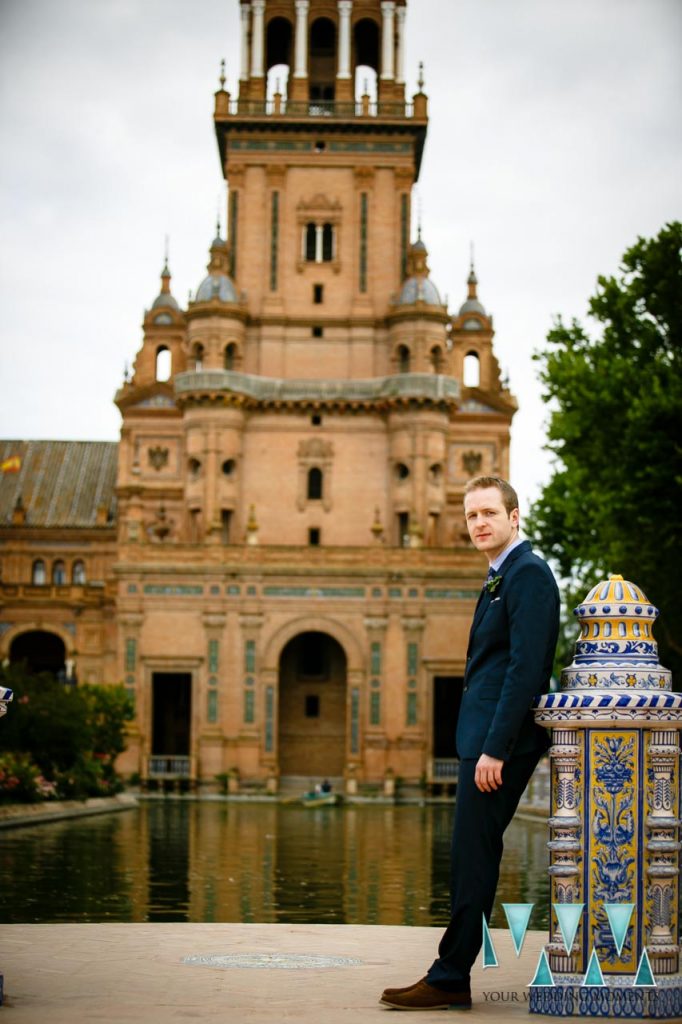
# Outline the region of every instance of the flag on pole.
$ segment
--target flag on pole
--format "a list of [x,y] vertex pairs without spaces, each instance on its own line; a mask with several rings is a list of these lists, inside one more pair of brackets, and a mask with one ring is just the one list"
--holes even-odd
[[7,458],[0,463],[0,472],[7,473],[15,473],[20,471],[21,467],[21,457],[17,455],[14,455]]

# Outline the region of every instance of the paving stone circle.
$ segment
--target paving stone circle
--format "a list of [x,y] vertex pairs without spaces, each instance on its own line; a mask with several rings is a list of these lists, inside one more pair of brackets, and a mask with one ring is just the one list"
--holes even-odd
[[268,954],[247,953],[243,954],[218,954],[192,955],[184,957],[182,961],[186,965],[218,968],[301,970],[340,967],[351,967],[363,965],[364,960],[350,957],[286,954]]

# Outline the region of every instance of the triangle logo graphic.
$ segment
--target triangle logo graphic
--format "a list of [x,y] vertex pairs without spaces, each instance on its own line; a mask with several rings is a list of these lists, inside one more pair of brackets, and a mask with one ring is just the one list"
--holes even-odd
[[534,977],[530,983],[529,987],[548,987],[555,986],[555,982],[547,959],[546,951],[543,949],[540,954]]
[[605,984],[599,961],[597,956],[596,949],[593,948],[588,965],[587,973],[581,987],[604,987]]
[[610,926],[614,939],[618,956],[620,956],[625,941],[635,905],[634,903],[622,903],[614,904],[604,903],[604,909],[608,917]]
[[637,972],[634,983],[634,987],[655,987],[656,984],[646,948],[644,948],[640,959]]
[[499,966],[492,938],[484,915],[482,920],[483,926],[483,969]]
[[527,930],[530,917],[534,904],[530,903],[518,904],[507,904],[502,904],[506,916],[508,925],[511,933],[517,957],[519,956]]
[[552,905],[556,915],[566,951],[570,955],[584,908],[584,903],[568,904],[555,904]]

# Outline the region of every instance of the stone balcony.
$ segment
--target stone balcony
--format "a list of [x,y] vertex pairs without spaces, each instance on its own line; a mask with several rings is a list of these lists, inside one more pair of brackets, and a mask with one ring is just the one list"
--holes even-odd
[[276,116],[286,118],[330,118],[347,120],[364,117],[400,119],[418,116],[414,104],[398,101],[330,101],[314,100],[294,101],[283,98],[267,100],[241,100],[223,101],[216,109],[216,116],[230,116],[262,118]]
[[315,407],[327,405],[355,408],[378,408],[413,404],[457,407],[461,394],[459,382],[452,377],[436,374],[410,373],[365,379],[294,379],[272,378],[222,370],[201,370],[177,374],[174,380],[175,392],[180,404],[220,401],[230,404],[283,407],[298,405]]

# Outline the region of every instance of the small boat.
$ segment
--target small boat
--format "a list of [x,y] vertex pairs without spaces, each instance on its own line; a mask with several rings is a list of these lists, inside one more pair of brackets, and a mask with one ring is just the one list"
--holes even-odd
[[333,806],[340,802],[340,796],[334,793],[324,792],[319,793],[315,792],[309,792],[302,795],[300,799],[301,803],[307,807]]

